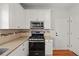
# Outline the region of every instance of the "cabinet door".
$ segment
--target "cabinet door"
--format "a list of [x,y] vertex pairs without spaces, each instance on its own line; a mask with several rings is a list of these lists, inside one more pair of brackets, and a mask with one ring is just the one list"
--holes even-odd
[[22,17],[21,22],[22,26],[21,24],[21,29],[26,29],[26,19],[25,15],[25,11],[22,7]]
[[44,13],[44,17],[43,15],[44,18],[43,21],[44,19],[44,29],[51,29],[51,10],[49,9],[50,10],[45,10],[41,13]]
[[28,56],[28,50],[29,52],[28,47],[28,42],[27,40],[24,44],[24,55],[27,56]]
[[26,22],[25,17],[24,10],[20,4],[14,3],[16,4],[9,4],[9,27],[13,29],[21,29],[25,28],[25,20]]
[[0,28],[3,29],[21,29],[25,28],[26,24],[25,26],[25,20],[26,22],[25,17],[24,10],[21,6],[20,4],[16,3],[15,4],[13,3],[9,4],[1,4],[0,8],[1,6],[0,11],[1,11],[0,14],[1,18],[0,16],[1,20],[1,21],[0,25],[1,24]]
[[16,30],[19,25],[19,24],[20,18],[19,20],[20,16],[19,17],[20,13],[19,15],[19,9],[17,4],[9,4],[9,28],[15,29],[13,28],[15,28]]
[[10,54],[8,55],[11,56],[24,56],[24,48],[22,44],[21,46],[16,49]]
[[30,13],[30,11],[29,10],[25,10],[25,13],[26,17],[25,15],[26,19],[26,28],[29,29],[30,29],[30,20],[32,19]]
[[6,4],[0,4],[0,23],[1,21],[0,25],[1,23],[0,29],[8,29],[9,27],[9,8],[8,4],[4,3]]
[[49,40],[45,40],[45,55],[50,56],[52,56],[53,52],[53,40],[47,39]]
[[17,26],[21,27],[18,29],[25,29],[26,25],[24,24],[26,24],[25,13],[24,9],[23,8],[20,4],[16,4],[19,6],[17,7],[18,9],[17,8],[18,16],[19,17],[17,22],[20,24]]

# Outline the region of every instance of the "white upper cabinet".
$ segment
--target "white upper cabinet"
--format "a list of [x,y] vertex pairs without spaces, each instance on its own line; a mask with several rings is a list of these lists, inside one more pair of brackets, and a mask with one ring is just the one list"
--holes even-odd
[[1,23],[0,26],[1,24],[0,29],[25,29],[25,25],[26,27],[25,23],[26,19],[25,21],[25,16],[24,12],[25,14],[24,10],[20,4],[15,3],[11,4],[13,3],[9,4],[5,3],[1,4],[0,13],[1,18],[0,16],[1,20],[0,19]]
[[25,17],[23,16],[25,16],[24,12],[25,14],[24,10],[20,4],[9,4],[9,10],[10,18],[9,16],[10,20],[10,27],[12,27],[13,29],[13,27],[17,29],[24,29],[25,27]]
[[44,29],[51,29],[51,10],[49,9],[28,9],[24,10],[26,11],[26,23],[28,30],[30,27],[30,21],[43,21],[44,23]]

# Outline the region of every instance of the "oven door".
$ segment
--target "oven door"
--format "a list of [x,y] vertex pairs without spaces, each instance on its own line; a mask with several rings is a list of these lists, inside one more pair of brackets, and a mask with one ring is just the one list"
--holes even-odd
[[29,56],[45,56],[45,42],[29,42]]
[[45,43],[43,42],[29,42],[29,50],[34,51],[40,51],[45,49]]

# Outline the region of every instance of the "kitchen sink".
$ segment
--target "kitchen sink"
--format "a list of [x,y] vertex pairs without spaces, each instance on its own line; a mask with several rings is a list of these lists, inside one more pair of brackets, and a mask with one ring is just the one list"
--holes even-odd
[[9,49],[7,48],[0,48],[0,55],[7,51]]

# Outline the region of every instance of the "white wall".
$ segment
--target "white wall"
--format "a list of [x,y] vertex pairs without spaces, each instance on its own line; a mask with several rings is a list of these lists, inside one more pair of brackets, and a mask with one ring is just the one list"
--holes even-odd
[[28,6],[27,5],[27,9],[51,9],[51,25],[53,26],[51,26],[54,33],[56,32],[59,34],[57,35],[59,36],[55,37],[54,42],[54,49],[65,49],[69,48],[69,39],[68,34],[69,30],[68,27],[69,23],[68,25],[67,21],[69,18],[69,11],[68,13],[69,9],[69,6],[68,6],[64,4],[58,4],[54,5],[56,4],[50,5],[46,5],[45,7],[45,4],[42,8],[41,3],[39,6],[39,3],[37,6],[35,5],[30,6],[32,5]]
[[70,21],[71,19],[70,25],[71,23],[70,28],[71,28],[70,31],[71,35],[70,33],[70,42],[71,46],[70,44],[70,49],[74,51],[79,55],[79,5],[75,5],[71,8],[70,15]]
[[[58,36],[55,37],[54,42],[54,49],[68,49],[69,47],[69,39],[68,34],[69,30],[68,26],[69,26],[67,21],[68,21],[69,18],[68,13],[68,9],[69,11],[68,7],[64,6],[66,7],[62,6],[64,7],[60,6],[56,6],[58,7],[53,7],[52,11],[53,9],[52,15],[53,13],[52,18],[52,20],[55,20],[55,32],[56,32]],[[52,23],[52,25],[53,25],[53,24]]]

